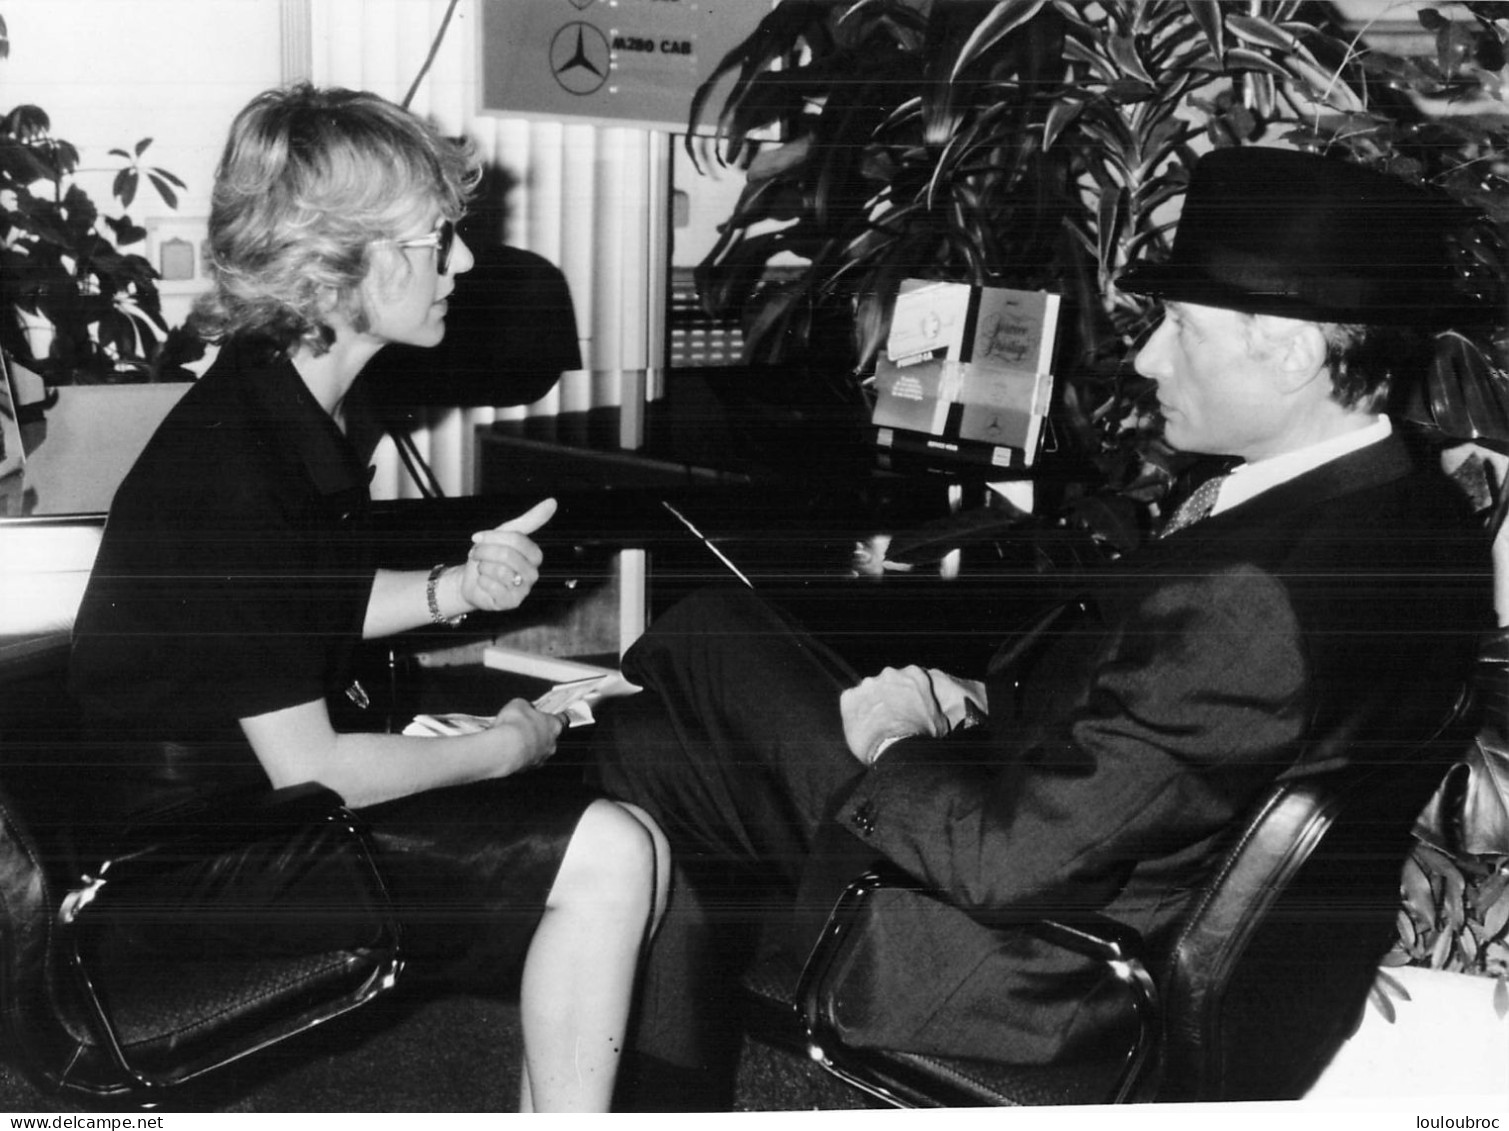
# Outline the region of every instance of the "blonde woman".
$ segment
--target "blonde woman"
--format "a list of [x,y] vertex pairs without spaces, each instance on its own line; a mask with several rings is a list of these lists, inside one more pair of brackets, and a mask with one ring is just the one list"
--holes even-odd
[[515,699],[480,733],[442,739],[336,731],[326,702],[346,690],[358,643],[478,610],[512,610],[530,594],[543,555],[529,536],[552,515],[552,500],[474,538],[465,559],[417,572],[382,569],[362,535],[369,471],[350,438],[353,385],[367,362],[389,342],[432,347],[444,337],[447,298],[473,257],[454,229],[477,171],[462,150],[403,110],[371,94],[299,86],[260,94],[237,116],[216,175],[210,224],[215,283],[194,310],[197,330],[221,347],[214,363],[168,417],[119,491],[76,628],[72,680],[101,749],[118,752],[99,771],[100,807],[109,813],[194,790],[259,779],[277,787],[317,780],[368,818],[403,926],[409,973],[445,984],[520,994],[525,1050],[521,1110],[607,1110],[613,1091],[640,953],[664,905],[668,859],[663,835],[645,813],[549,775],[522,775],[552,754],[562,721]]

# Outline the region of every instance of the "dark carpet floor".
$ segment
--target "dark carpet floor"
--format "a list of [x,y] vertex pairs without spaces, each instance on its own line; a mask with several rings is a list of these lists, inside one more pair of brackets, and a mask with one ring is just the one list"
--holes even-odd
[[[216,1078],[211,1088],[178,1094],[157,1110],[215,1111],[241,1113],[316,1112],[506,1112],[516,1109],[520,1048],[516,1004],[473,997],[454,997],[421,1002],[380,1000],[312,1034],[294,1040]],[[739,1111],[781,1111],[850,1109],[873,1106],[866,1098],[799,1056],[749,1040],[742,1051],[735,1107]],[[8,1066],[0,1065],[0,1113],[82,1112],[87,1108],[35,1090]]]

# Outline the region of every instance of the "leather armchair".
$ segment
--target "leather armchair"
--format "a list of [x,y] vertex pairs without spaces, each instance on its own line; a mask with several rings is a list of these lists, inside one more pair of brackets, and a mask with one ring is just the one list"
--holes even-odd
[[168,1091],[365,1004],[395,986],[402,963],[398,931],[361,825],[331,791],[312,785],[231,794],[156,813],[133,827],[121,852],[62,886],[56,861],[45,857],[15,801],[0,794],[0,1039],[6,1059],[21,1068],[36,1086],[86,1102],[158,1103]]
[[1038,922],[1028,929],[1106,965],[1119,983],[1134,1023],[1127,1045],[1090,1062],[1041,1066],[1015,1065],[852,1047],[842,1039],[839,970],[870,915],[905,915],[913,901],[940,898],[899,873],[876,868],[853,882],[839,898],[793,992],[765,967],[745,981],[768,1023],[774,1003],[785,1016],[786,1035],[766,1031],[778,1043],[789,1043],[794,1019],[798,1045],[821,1067],[886,1103],[904,1107],[1290,1099],[1303,1096],[1358,1021],[1379,960],[1389,944],[1399,903],[1399,879],[1416,814],[1467,745],[1477,722],[1473,696],[1467,691],[1428,741],[1399,751],[1374,750],[1351,766],[1309,776],[1291,776],[1271,786],[1238,830],[1165,953],[1154,953],[1130,930],[1099,915]]

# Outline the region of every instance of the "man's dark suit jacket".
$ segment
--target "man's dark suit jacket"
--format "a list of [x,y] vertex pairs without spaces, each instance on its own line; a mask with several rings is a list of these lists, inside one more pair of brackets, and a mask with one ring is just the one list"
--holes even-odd
[[1162,942],[1219,853],[1223,834],[1279,776],[1311,773],[1419,740],[1448,710],[1473,659],[1478,634],[1490,623],[1487,545],[1456,488],[1396,437],[1343,457],[1148,547],[1089,583],[1086,616],[1048,631],[1039,661],[1012,664],[990,688],[990,726],[985,738],[907,739],[889,749],[842,803],[836,821],[870,847],[968,912],[912,916],[878,940],[877,967],[895,972],[894,983],[873,986],[876,1005],[913,1050],[979,1056],[989,1047],[1015,1061],[1044,1061],[1079,1046],[1105,1024],[1084,968],[1023,938],[1003,951],[975,924],[1057,909],[1099,909]]

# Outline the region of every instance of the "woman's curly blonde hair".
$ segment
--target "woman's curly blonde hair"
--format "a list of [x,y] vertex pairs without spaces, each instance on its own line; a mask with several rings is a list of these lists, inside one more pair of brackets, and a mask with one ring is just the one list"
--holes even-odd
[[283,353],[305,345],[318,355],[335,340],[328,318],[338,312],[360,331],[367,326],[359,289],[370,268],[372,245],[411,234],[400,229],[422,210],[437,209],[449,220],[458,220],[481,172],[469,149],[445,138],[409,112],[374,94],[300,84],[260,93],[236,117],[216,173],[209,225],[211,290],[197,300],[192,317],[193,330],[210,342],[241,336],[258,337]]

